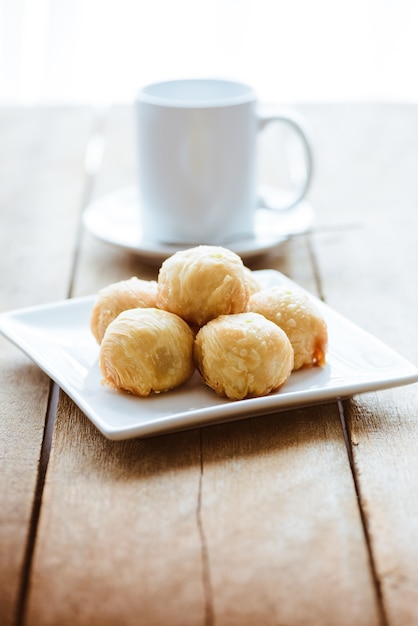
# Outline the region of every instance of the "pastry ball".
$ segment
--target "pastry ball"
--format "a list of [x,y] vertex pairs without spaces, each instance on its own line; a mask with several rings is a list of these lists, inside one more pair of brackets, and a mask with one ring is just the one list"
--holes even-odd
[[257,313],[245,313],[220,316],[201,328],[195,339],[194,352],[195,361],[205,383],[219,394],[234,400],[265,395],[280,388],[287,380],[293,368],[293,349],[285,333],[276,325]]
[[245,266],[245,274],[250,295],[259,291],[260,291],[261,288],[258,282],[255,277],[255,275],[252,270]]
[[138,307],[145,308],[156,306],[157,285],[156,281],[148,281],[133,277],[129,279],[112,284],[99,291],[95,304],[92,311],[90,325],[91,330],[97,341],[100,344],[106,329],[110,322],[114,320],[122,311]]
[[104,380],[110,387],[126,391],[139,396],[147,396],[152,392],[162,392],[179,386],[187,381],[192,375],[195,368],[193,360],[193,334],[186,322],[174,314],[154,308],[137,308],[122,312],[108,327],[100,345],[99,364]]
[[246,310],[249,297],[249,290],[247,282],[245,269],[242,261],[238,255],[223,247],[202,245],[176,253],[164,261],[160,269],[158,280],[157,306],[168,311],[175,313],[193,325],[202,326],[208,321],[220,315],[238,313]]
[[327,326],[325,321],[318,311],[310,298],[300,291],[283,286],[278,286],[262,290],[254,294],[250,298],[248,309],[254,312],[260,313],[283,329],[289,338],[294,350],[294,370],[316,365],[321,366],[325,365],[328,340]]

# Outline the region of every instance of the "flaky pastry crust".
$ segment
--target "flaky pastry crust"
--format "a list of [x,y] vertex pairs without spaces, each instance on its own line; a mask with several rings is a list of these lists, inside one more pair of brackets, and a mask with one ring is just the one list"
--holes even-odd
[[250,296],[255,293],[259,291],[260,291],[261,288],[255,276],[253,271],[249,268],[245,266],[244,267],[245,275],[249,292]]
[[195,369],[193,358],[193,334],[187,323],[174,314],[154,308],[137,308],[123,312],[109,324],[100,346],[99,363],[104,383],[113,388],[123,390],[139,396],[147,396],[153,392],[163,392],[181,385],[191,377]]
[[229,250],[218,246],[206,246],[202,245],[176,253],[163,262],[159,272],[158,281],[157,306],[162,309],[175,313],[191,324],[201,326],[210,320],[224,314],[233,314],[245,311],[248,303],[249,291],[244,265],[240,257]]
[[328,340],[327,324],[310,298],[301,291],[284,286],[277,286],[262,290],[252,295],[249,301],[248,310],[261,314],[282,328],[289,338],[294,350],[294,370],[304,367],[325,365]]
[[209,322],[201,328],[196,337],[194,347],[195,361],[205,383],[219,395],[235,400],[251,397],[263,396],[277,390],[286,382],[293,368],[293,349],[285,333],[276,325],[257,313],[244,313],[221,316]]
[[90,325],[91,330],[98,343],[100,344],[108,325],[112,321],[123,311],[134,308],[139,307],[143,308],[156,307],[157,285],[157,281],[149,281],[140,279],[135,276],[130,279],[111,284],[99,291],[98,295],[91,314]]

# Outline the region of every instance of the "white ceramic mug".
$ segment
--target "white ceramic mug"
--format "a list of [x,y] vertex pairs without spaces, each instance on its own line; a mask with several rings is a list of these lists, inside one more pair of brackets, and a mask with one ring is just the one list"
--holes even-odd
[[303,146],[305,161],[304,178],[287,203],[286,209],[290,209],[304,197],[310,183],[312,170],[312,157],[310,144],[301,125],[292,115],[287,114],[264,117],[259,115],[256,94],[250,86],[225,80],[201,79],[190,79],[158,83],[144,87],[139,93],[136,104],[138,128],[139,181],[142,227],[145,237],[156,242],[179,245],[212,244],[221,245],[254,237],[255,212],[261,204],[257,174],[257,133],[269,123],[277,120],[288,124],[296,132]]

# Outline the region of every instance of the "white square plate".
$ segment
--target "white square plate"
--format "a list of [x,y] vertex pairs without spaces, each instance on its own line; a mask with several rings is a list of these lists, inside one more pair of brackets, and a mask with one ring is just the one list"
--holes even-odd
[[[99,348],[90,331],[90,316],[95,297],[90,296],[0,314],[0,331],[37,363],[72,399],[105,436],[114,440],[155,435],[170,431],[201,426],[326,402],[339,398],[345,398],[361,393],[418,382],[418,369],[404,358],[381,342],[346,319],[312,296],[327,321],[329,333],[329,348],[326,367],[307,369],[293,373],[280,391],[264,397],[233,401],[221,398],[200,382],[197,372],[188,383],[177,390],[142,398],[111,390],[102,385],[98,362]],[[256,272],[257,281],[263,286],[270,286],[284,282],[295,288],[296,284],[272,269]]]

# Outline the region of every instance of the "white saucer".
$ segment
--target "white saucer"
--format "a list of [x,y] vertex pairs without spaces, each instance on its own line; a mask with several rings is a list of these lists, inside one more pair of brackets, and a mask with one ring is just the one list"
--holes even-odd
[[[136,188],[132,186],[102,197],[94,201],[86,207],[83,217],[84,225],[91,234],[103,241],[126,250],[130,252],[156,262],[161,262],[180,248],[173,245],[168,245],[146,239],[141,231],[140,210]],[[251,239],[222,244],[240,255],[244,260],[261,254],[270,250],[294,235],[306,232],[311,228],[314,217],[313,207],[307,201],[302,201],[291,210],[282,212],[261,208],[256,211],[255,236]]]

